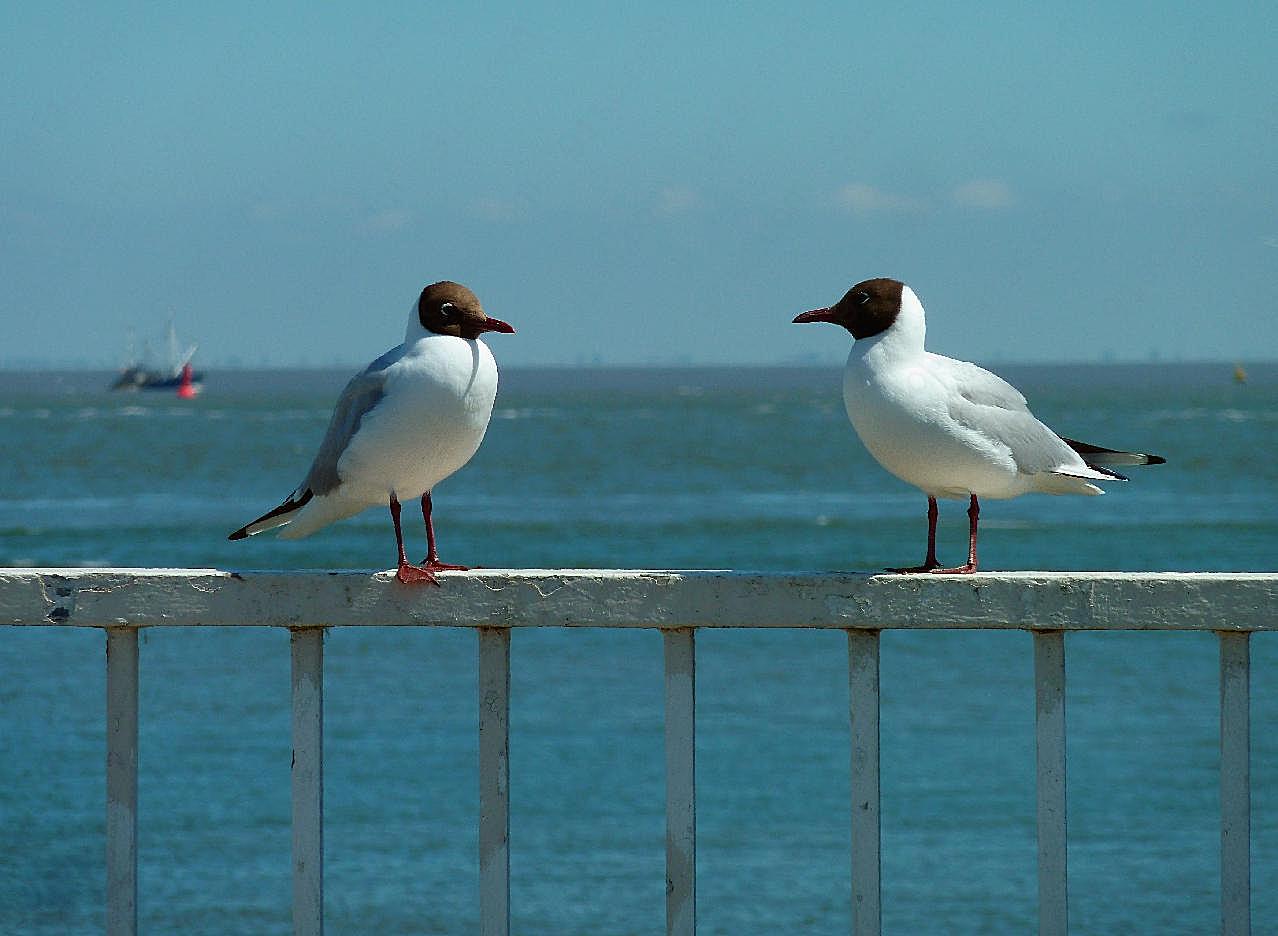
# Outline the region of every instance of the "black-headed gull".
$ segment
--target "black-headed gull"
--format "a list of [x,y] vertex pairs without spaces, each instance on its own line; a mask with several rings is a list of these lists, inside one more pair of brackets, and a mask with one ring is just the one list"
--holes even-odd
[[[432,523],[431,488],[463,466],[477,452],[490,420],[498,382],[496,361],[479,336],[485,332],[514,333],[512,326],[486,315],[475,293],[458,283],[443,281],[425,287],[411,311],[403,343],[382,355],[348,383],[338,401],[321,446],[305,478],[282,504],[228,536],[232,541],[287,524],[282,538],[302,538],[329,524],[379,504],[389,504],[398,548],[398,579],[403,583],[436,582],[434,571],[467,568],[439,562]],[[421,566],[407,562],[400,520],[400,501],[420,497],[429,551]]]
[[[928,496],[928,547],[922,566],[889,570],[899,572],[971,573],[977,569],[978,497],[1001,499],[1032,492],[1095,495],[1104,493],[1093,481],[1128,480],[1108,467],[1164,463],[1161,456],[1112,450],[1060,437],[1032,415],[1022,394],[1006,381],[976,365],[925,351],[925,311],[913,290],[895,279],[875,278],[854,285],[835,305],[797,315],[794,323],[829,322],[843,326],[856,338],[844,373],[844,401],[850,421],[870,453],[891,473],[922,490]],[[942,569],[935,556],[937,498],[969,499],[969,553],[966,565]]]

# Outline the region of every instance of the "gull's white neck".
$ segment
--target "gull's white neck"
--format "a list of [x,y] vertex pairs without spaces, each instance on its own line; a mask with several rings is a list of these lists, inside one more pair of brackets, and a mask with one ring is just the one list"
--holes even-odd
[[901,307],[896,319],[890,327],[876,335],[855,341],[849,360],[862,359],[870,367],[889,366],[922,354],[926,330],[924,310],[918,298],[909,286],[904,286],[902,290]]
[[405,347],[411,346],[414,342],[431,334],[421,323],[417,302],[414,302],[410,310],[406,327],[404,342]]

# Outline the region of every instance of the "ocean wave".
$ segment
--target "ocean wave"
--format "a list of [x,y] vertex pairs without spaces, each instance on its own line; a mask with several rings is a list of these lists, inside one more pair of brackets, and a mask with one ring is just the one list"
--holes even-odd
[[237,418],[252,422],[270,423],[277,422],[320,420],[326,420],[330,418],[333,409],[306,409],[294,408],[296,409],[276,410],[248,411],[239,413]]
[[529,419],[562,419],[566,417],[566,411],[562,409],[549,407],[502,407],[494,409],[492,416],[496,419],[509,421]]
[[1197,407],[1188,407],[1179,409],[1166,409],[1150,411],[1140,421],[1149,424],[1176,424],[1192,422],[1238,423],[1257,422],[1263,423],[1278,422],[1278,410],[1268,409],[1252,409]]

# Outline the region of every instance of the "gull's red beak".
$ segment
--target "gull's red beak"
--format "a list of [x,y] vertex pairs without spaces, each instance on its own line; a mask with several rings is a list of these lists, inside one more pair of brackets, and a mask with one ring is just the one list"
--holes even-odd
[[504,321],[490,317],[487,317],[485,322],[477,328],[479,332],[483,332],[492,331],[509,334],[515,334],[514,328]]
[[821,308],[802,313],[793,319],[793,323],[824,322],[829,322],[833,321],[831,308]]

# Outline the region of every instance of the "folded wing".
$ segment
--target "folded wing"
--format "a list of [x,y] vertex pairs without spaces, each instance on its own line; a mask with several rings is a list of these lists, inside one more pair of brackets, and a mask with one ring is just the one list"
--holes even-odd
[[228,539],[237,540],[290,523],[315,496],[325,497],[337,491],[342,481],[338,472],[338,461],[359,428],[362,419],[377,406],[384,394],[386,366],[392,362],[388,356],[381,357],[347,384],[338,400],[318,452],[303,482],[277,507],[229,535]]

